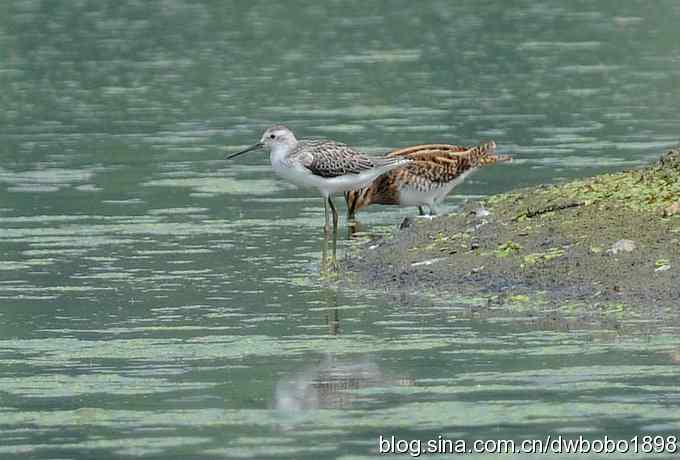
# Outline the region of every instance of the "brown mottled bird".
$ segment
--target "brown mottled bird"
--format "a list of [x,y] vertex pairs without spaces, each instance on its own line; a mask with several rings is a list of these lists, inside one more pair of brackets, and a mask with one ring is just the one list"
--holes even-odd
[[389,153],[387,157],[401,156],[413,161],[402,168],[385,173],[377,178],[368,186],[344,193],[348,209],[348,217],[352,220],[358,210],[371,204],[410,206],[418,206],[420,214],[424,215],[423,206],[428,206],[430,216],[436,214],[438,205],[456,185],[460,184],[469,174],[475,171],[481,166],[511,161],[511,157],[495,154],[496,143],[492,141],[475,147],[466,147],[444,144],[423,144],[396,150]]

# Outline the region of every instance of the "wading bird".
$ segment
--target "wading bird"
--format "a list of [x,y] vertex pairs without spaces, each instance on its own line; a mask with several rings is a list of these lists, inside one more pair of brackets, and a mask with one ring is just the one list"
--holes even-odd
[[324,199],[326,233],[330,233],[329,206],[332,213],[334,235],[337,237],[338,214],[332,200],[333,194],[345,192],[368,185],[380,175],[410,163],[411,159],[399,155],[380,158],[374,158],[364,155],[344,144],[329,139],[307,138],[297,139],[291,130],[282,125],[274,125],[266,130],[257,144],[228,156],[229,159],[256,149],[269,150],[271,163],[275,173],[288,181],[301,186],[317,188]]
[[492,141],[475,147],[463,147],[445,144],[430,144],[418,145],[392,151],[384,158],[407,158],[413,161],[402,168],[385,173],[363,188],[345,192],[349,220],[354,218],[358,210],[371,204],[410,206],[417,206],[421,215],[425,214],[423,207],[427,207],[431,216],[437,214],[437,206],[453,188],[481,166],[502,162],[512,161],[510,156],[496,155],[495,150],[496,144]]

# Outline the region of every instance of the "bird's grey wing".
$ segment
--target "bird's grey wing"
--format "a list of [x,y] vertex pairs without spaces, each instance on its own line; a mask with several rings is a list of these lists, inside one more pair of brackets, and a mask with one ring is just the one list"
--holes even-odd
[[379,160],[370,158],[354,150],[347,145],[328,140],[312,139],[307,139],[300,142],[294,155],[299,157],[302,163],[312,174],[326,178],[331,178],[351,174],[358,174],[366,170],[376,167]]

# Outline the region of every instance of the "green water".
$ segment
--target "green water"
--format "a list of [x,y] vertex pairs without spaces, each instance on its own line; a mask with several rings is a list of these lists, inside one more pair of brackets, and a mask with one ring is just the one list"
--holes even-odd
[[[492,138],[517,161],[482,171],[455,190],[444,207],[450,211],[470,197],[647,163],[678,141],[680,121],[680,4],[674,1],[305,2],[75,1],[5,1],[0,7],[0,458],[64,459],[121,458],[191,459],[196,458],[357,459],[375,456],[380,434],[405,438],[527,439],[561,435],[624,439],[643,434],[680,436],[680,337],[675,322],[659,314],[596,326],[540,321],[501,309],[477,312],[484,299],[462,302],[452,282],[450,298],[416,296],[408,302],[396,296],[338,288],[318,278],[324,208],[315,192],[295,189],[272,176],[265,154],[226,163],[224,155],[256,141],[267,124],[284,122],[301,135],[330,136],[371,153],[422,142],[472,143]],[[383,231],[414,211],[379,207],[362,215],[369,232]]]

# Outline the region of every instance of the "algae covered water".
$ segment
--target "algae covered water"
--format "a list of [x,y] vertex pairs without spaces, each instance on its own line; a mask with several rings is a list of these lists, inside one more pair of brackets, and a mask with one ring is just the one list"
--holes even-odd
[[[485,297],[461,298],[452,279],[450,296],[429,296],[425,290],[404,296],[342,288],[319,276],[324,208],[315,191],[294,189],[273,176],[264,154],[227,163],[224,155],[257,141],[265,126],[282,122],[304,135],[333,137],[372,154],[423,142],[475,143],[489,138],[516,158],[512,165],[484,169],[454,191],[444,209],[453,210],[467,198],[645,164],[678,141],[680,56],[677,46],[677,2],[558,2],[300,3],[295,6],[233,2],[19,2],[0,4],[0,359],[0,458],[283,458],[371,458],[378,452],[380,436],[409,440],[450,439],[544,439],[548,436],[624,439],[650,435],[666,438],[680,434],[680,339],[676,322],[606,311],[607,320],[594,323],[552,321],[530,315],[526,304],[512,312],[489,306]],[[386,232],[414,210],[379,207],[360,216],[368,233]]]

